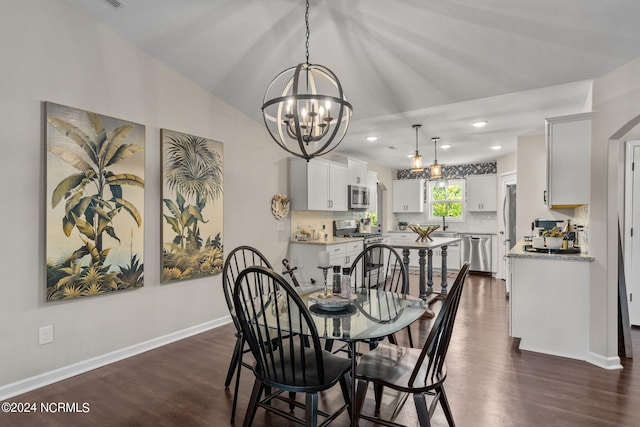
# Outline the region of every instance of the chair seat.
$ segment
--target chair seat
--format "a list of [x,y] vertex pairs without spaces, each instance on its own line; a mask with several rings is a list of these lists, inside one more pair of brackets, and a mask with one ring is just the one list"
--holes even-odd
[[425,360],[412,386],[409,386],[409,379],[417,365],[421,350],[392,344],[381,343],[373,350],[363,355],[356,368],[356,379],[373,380],[379,383],[397,390],[409,393],[419,393],[431,390],[443,382],[446,376],[446,364],[439,375],[425,377],[429,361]]
[[[254,372],[266,385],[276,385],[280,387],[285,384],[288,391],[296,391],[315,392],[325,390],[336,384],[351,368],[351,360],[338,356],[322,349],[324,364],[324,382],[320,379],[316,367],[315,351],[311,349],[305,349],[304,368],[299,356],[292,363],[289,353],[285,354],[283,359],[275,357],[276,366],[279,368],[275,374],[265,375],[260,371],[257,365],[254,365]],[[284,363],[280,362],[282,359]]]

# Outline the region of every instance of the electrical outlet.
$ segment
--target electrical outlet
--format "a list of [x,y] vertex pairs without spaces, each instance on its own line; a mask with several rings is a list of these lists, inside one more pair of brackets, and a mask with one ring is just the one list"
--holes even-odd
[[51,343],[54,341],[53,328],[52,324],[44,327],[39,328],[39,344],[41,345]]

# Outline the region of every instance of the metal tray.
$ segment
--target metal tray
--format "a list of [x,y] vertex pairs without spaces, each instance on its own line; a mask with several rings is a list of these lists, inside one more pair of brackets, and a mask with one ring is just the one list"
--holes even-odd
[[576,247],[567,249],[561,249],[539,248],[535,248],[531,245],[524,245],[523,250],[527,252],[545,253],[558,254],[576,254],[581,253],[581,249]]

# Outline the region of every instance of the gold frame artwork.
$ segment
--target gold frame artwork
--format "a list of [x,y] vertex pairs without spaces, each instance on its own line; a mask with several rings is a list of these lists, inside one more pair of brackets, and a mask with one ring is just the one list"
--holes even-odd
[[162,282],[170,282],[214,275],[222,272],[223,260],[223,143],[216,141],[176,131],[161,129],[162,157],[162,243]]
[[142,224],[144,209],[144,162],[145,126],[91,112],[45,101],[45,137],[47,150],[46,173],[46,301],[74,299],[143,287],[143,269],[144,230]]

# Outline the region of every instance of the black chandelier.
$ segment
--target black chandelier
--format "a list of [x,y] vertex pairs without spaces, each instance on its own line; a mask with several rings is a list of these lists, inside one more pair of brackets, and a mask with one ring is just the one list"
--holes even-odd
[[347,102],[341,85],[336,75],[329,69],[321,65],[309,64],[309,1],[307,0],[305,16],[306,32],[306,61],[283,71],[275,77],[268,87],[264,97],[262,109],[265,124],[272,138],[283,149],[293,155],[307,160],[328,153],[337,147],[344,137],[348,128],[352,110],[351,104]]

